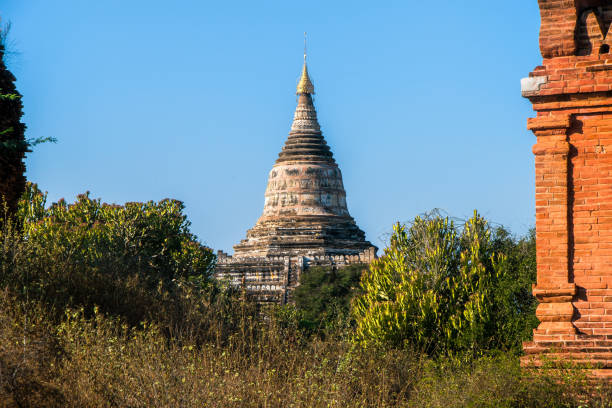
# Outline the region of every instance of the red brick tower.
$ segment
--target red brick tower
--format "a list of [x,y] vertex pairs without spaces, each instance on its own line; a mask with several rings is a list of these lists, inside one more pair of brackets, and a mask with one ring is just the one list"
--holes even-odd
[[541,16],[540,47],[544,62],[521,82],[523,96],[528,97],[538,115],[528,121],[528,127],[538,138],[532,150],[535,156],[536,182],[537,283],[532,291],[540,302],[536,314],[541,323],[534,332],[533,342],[525,343],[526,356],[524,362],[537,361],[541,353],[549,353],[567,359],[571,358],[580,364],[596,368],[595,374],[612,378],[612,54],[610,48],[612,44],[612,0],[539,0]]

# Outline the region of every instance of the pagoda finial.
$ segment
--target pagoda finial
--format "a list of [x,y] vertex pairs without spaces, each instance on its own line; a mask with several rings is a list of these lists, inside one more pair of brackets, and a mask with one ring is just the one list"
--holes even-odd
[[308,74],[306,60],[307,56],[306,47],[306,32],[304,32],[304,62],[301,76],[299,82],[297,86],[297,94],[314,94],[314,87],[310,79]]
[[308,33],[304,32],[304,64],[306,64],[307,52],[307,34]]

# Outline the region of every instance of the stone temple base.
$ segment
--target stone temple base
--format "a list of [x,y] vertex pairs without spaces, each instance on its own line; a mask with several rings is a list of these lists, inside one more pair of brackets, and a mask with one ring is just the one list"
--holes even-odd
[[308,271],[309,267],[320,266],[327,266],[342,267],[355,264],[369,264],[376,256],[376,247],[372,247],[353,255],[326,255],[310,257],[300,256],[235,257],[230,256],[219,250],[215,275],[217,279],[228,282],[232,286],[244,289],[248,297],[260,303],[270,303],[285,304],[291,302],[293,290],[299,285],[300,276]]

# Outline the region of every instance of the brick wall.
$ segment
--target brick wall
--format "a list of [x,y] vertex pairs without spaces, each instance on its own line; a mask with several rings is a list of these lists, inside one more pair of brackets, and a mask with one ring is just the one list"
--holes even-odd
[[544,61],[522,83],[523,96],[529,98],[537,115],[528,121],[528,128],[534,132],[538,142],[533,147],[536,171],[536,230],[538,271],[534,294],[540,302],[536,313],[541,323],[534,332],[534,341],[525,344],[525,363],[536,363],[541,353],[549,353],[565,359],[572,358],[578,363],[594,367],[597,374],[612,377],[612,52],[612,33],[608,34],[612,21],[612,1],[590,0],[540,0],[541,19],[540,46]]

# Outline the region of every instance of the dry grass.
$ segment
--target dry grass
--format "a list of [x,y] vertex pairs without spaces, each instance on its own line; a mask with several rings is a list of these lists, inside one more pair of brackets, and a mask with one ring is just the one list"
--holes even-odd
[[400,350],[379,351],[354,349],[347,340],[308,338],[286,322],[271,318],[264,322],[253,318],[247,306],[243,305],[243,321],[234,332],[218,342],[212,341],[198,345],[170,337],[153,324],[132,329],[118,319],[95,313],[87,319],[82,311],[69,312],[60,323],[51,324],[41,309],[32,304],[27,307],[5,292],[0,297],[0,383],[3,395],[0,406],[9,407],[318,407],[605,407],[611,395],[609,389],[589,387],[579,377],[568,371],[564,379],[528,376],[520,369],[516,356],[504,355],[463,363],[428,360],[416,354]]
[[62,337],[71,359],[62,367],[59,384],[70,405],[96,407],[102,406],[157,407],[243,407],[392,406],[407,396],[419,365],[417,359],[406,353],[392,352],[383,355],[372,352],[351,352],[348,343],[313,341],[304,344],[297,336],[283,336],[273,322],[265,325],[255,342],[250,341],[247,333],[239,333],[224,346],[209,344],[198,347],[170,342],[152,325],[133,332],[99,315],[94,321],[83,321],[77,313],[62,325]]
[[61,349],[57,341],[53,328],[45,318],[45,314],[37,307],[27,307],[9,295],[8,291],[3,291],[0,295],[0,407],[56,407],[65,406],[61,391],[53,383],[58,376],[57,363],[62,356]]

